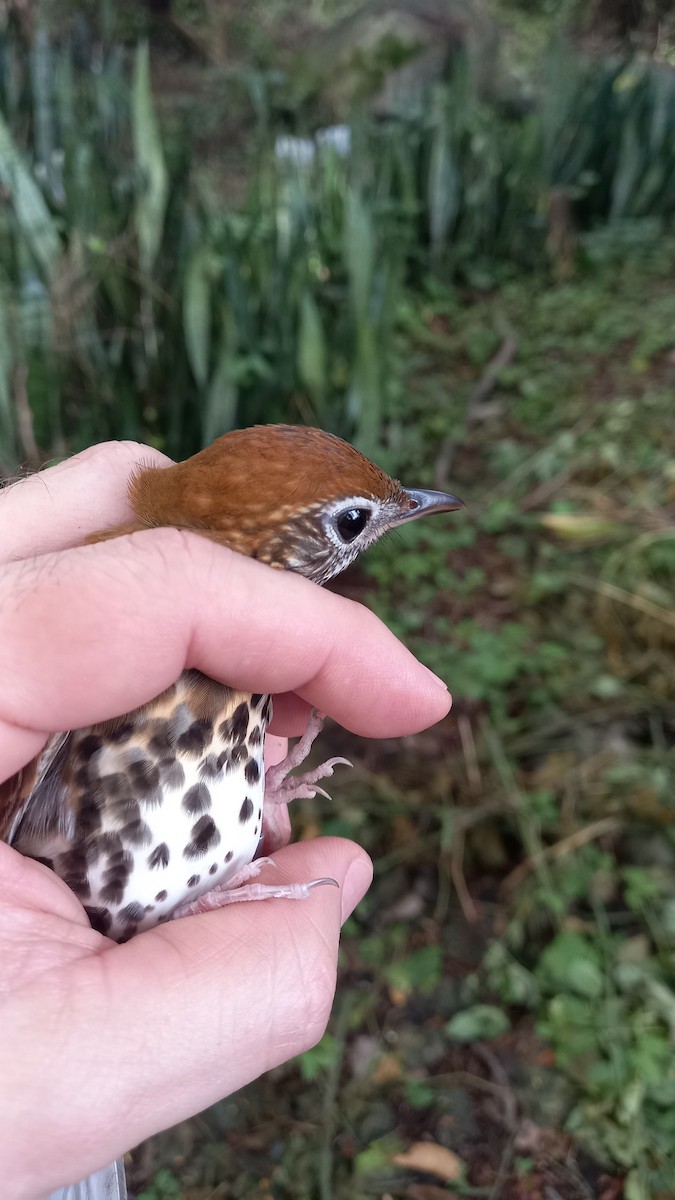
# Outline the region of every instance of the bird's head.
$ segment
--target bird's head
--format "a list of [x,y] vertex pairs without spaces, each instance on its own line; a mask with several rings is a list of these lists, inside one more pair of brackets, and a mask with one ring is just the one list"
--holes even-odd
[[442,492],[406,489],[343,440],[319,429],[282,425],[267,425],[234,431],[221,437],[193,457],[167,468],[142,467],[133,475],[129,487],[130,501],[142,527],[171,526],[200,532],[240,552],[278,568],[292,570],[322,584],[345,569],[366,548],[391,529],[428,513],[450,511],[464,507],[460,499]]

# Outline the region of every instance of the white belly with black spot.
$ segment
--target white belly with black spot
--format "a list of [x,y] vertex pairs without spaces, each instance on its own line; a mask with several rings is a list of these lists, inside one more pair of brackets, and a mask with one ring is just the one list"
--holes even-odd
[[[113,920],[109,936],[117,938],[149,928],[169,918],[176,907],[226,883],[254,859],[261,838],[264,783],[262,752],[259,757],[221,771],[206,782],[202,776],[201,763],[183,761],[185,780],[179,788],[164,788],[162,806],[144,811],[143,817],[147,830],[141,844],[124,848],[133,859],[124,893],[118,902],[111,901],[105,887],[116,865],[103,856],[89,869],[90,896],[85,903],[87,908],[106,908]],[[254,783],[245,777],[245,769],[253,760],[260,774]]]

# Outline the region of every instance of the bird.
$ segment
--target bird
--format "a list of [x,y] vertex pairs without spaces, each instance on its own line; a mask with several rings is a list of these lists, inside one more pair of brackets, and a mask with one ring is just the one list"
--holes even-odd
[[[287,838],[278,811],[294,798],[323,792],[319,785],[344,759],[331,759],[301,776],[289,773],[304,761],[324,718],[313,710],[305,733],[284,762],[263,772],[264,739],[272,714],[271,696],[242,692],[187,669],[169,689],[135,711],[95,725],[54,735],[39,756],[0,788],[0,835],[20,852],[53,869],[79,897],[94,929],[120,942],[172,918],[234,902],[272,897],[303,898],[324,879],[276,887],[254,882],[269,857]],[[165,467],[142,465],[129,478],[128,493],[135,520],[94,534],[88,541],[98,542],[152,528],[169,526],[201,535],[276,569],[294,571],[321,585],[336,576],[385,533],[423,515],[460,509],[463,502],[449,493],[405,488],[344,440],[317,428],[278,424],[232,430],[187,460]]]

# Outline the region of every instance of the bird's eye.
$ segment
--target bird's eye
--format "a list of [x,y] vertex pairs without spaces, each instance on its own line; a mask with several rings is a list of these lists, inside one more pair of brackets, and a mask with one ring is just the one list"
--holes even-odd
[[343,542],[350,543],[362,532],[370,518],[371,514],[368,509],[360,508],[351,508],[339,513],[336,519],[336,527],[339,535]]

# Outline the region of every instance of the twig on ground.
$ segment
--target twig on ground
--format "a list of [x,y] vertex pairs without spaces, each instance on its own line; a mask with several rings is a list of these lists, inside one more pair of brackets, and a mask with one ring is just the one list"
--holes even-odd
[[623,823],[617,817],[606,817],[576,831],[552,845],[544,847],[518,865],[503,881],[500,890],[504,893],[514,892],[529,872],[543,863],[562,857],[598,838],[618,831]]
[[504,1126],[510,1134],[514,1134],[518,1124],[518,1104],[507,1071],[498,1057],[486,1043],[477,1042],[472,1045],[472,1051],[487,1067],[500,1088],[500,1097],[504,1108],[503,1118]]
[[450,872],[460,906],[465,920],[470,924],[475,924],[478,919],[478,913],[474,902],[469,892],[464,875],[463,866],[463,860],[465,840],[464,830],[460,828],[454,831],[450,851]]

